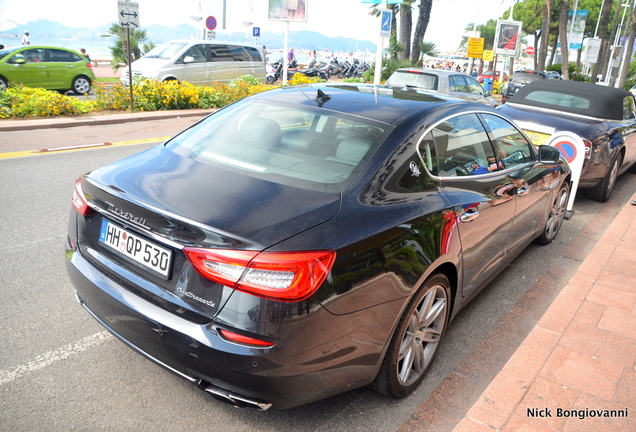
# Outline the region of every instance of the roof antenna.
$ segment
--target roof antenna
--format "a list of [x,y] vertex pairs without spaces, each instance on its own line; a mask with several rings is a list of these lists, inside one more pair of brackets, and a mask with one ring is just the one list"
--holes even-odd
[[321,108],[325,102],[329,101],[331,98],[331,96],[325,94],[322,90],[318,89],[317,92],[316,102],[317,102],[319,107]]

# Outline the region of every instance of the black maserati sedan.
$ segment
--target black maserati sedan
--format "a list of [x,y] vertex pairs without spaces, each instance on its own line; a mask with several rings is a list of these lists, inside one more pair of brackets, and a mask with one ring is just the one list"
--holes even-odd
[[618,176],[636,166],[636,103],[633,95],[627,90],[582,82],[546,79],[531,82],[520,89],[506,104],[499,107],[500,111],[514,120],[537,145],[549,144],[552,140],[558,138],[567,144],[568,140],[580,140],[585,148],[584,158],[579,185],[590,199],[602,202],[607,201],[611,195]]
[[388,396],[405,397],[419,385],[432,363],[450,320],[530,242],[551,243],[561,227],[570,188],[570,168],[556,149],[546,146],[537,149],[511,121],[492,108],[424,92],[366,85],[322,84],[287,87],[258,94],[221,109],[159,146],[80,176],[75,183],[66,251],[68,273],[80,304],[99,322],[128,346],[220,399],[242,407],[291,408],[369,384]]

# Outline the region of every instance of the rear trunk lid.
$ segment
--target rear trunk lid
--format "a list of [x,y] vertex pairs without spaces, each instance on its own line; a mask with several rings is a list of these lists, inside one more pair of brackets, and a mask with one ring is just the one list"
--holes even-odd
[[160,146],[87,174],[82,183],[86,198],[96,213],[85,217],[79,216],[78,237],[81,253],[96,266],[133,292],[171,311],[191,315],[192,320],[205,322],[214,316],[233,292],[230,288],[203,278],[192,268],[183,251],[183,247],[255,250],[261,251],[283,240],[328,220],[336,214],[340,205],[340,194],[312,191],[266,181],[188,159]]

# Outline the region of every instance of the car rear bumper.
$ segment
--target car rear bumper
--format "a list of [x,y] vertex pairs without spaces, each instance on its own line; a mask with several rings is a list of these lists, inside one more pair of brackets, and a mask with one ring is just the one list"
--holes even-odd
[[[337,367],[327,361],[301,355],[295,358],[285,353],[300,348],[303,339],[309,337],[299,332],[299,340],[287,341],[293,346],[281,349],[278,345],[272,348],[260,348],[232,343],[222,338],[217,330],[223,327],[212,321],[203,325],[191,322],[160,308],[128,290],[98,270],[78,252],[67,250],[66,270],[76,290],[76,296],[81,305],[99,322],[118,338],[149,359],[195,384],[215,397],[228,400],[238,406],[250,406],[266,410],[270,405],[280,408],[291,408],[369,384],[377,372],[381,352],[367,354],[357,361],[336,361]],[[360,351],[352,347],[349,352],[354,358],[360,356]]]

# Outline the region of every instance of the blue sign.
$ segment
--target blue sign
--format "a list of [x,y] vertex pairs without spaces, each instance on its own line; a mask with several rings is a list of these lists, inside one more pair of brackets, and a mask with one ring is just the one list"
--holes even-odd
[[260,37],[260,27],[253,27],[253,37]]
[[392,11],[388,11],[384,10],[381,14],[381,23],[380,36],[384,38],[386,38],[390,37],[391,26],[392,16]]
[[217,21],[215,17],[211,16],[208,16],[206,20],[206,26],[208,30],[214,30],[217,26]]

